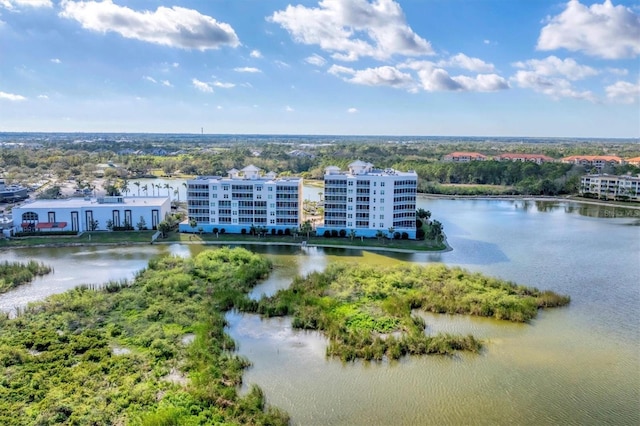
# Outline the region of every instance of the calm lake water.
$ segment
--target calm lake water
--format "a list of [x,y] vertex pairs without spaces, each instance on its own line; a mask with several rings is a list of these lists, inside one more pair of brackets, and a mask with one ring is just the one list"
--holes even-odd
[[[569,307],[542,312],[531,324],[512,324],[488,319],[426,314],[427,332],[472,333],[485,341],[485,349],[478,355],[462,354],[452,357],[411,357],[395,362],[345,364],[325,357],[326,340],[319,334],[292,330],[289,318],[262,320],[254,315],[228,314],[229,332],[238,343],[239,351],[254,363],[245,375],[245,384],[258,383],[265,392],[268,402],[289,411],[294,424],[390,425],[395,424],[640,424],[640,211],[558,202],[475,200],[419,199],[418,206],[431,210],[435,219],[441,220],[453,251],[439,254],[397,254],[344,249],[255,246],[248,247],[271,258],[276,266],[271,276],[251,293],[254,298],[287,286],[295,275],[323,269],[330,261],[380,264],[444,262],[524,284],[568,294],[573,298]],[[54,267],[55,273],[0,296],[0,309],[6,311],[82,283],[93,283],[131,277],[154,256],[170,254],[190,256],[205,248],[178,244],[108,248],[25,249],[0,252],[3,260],[37,259]]]

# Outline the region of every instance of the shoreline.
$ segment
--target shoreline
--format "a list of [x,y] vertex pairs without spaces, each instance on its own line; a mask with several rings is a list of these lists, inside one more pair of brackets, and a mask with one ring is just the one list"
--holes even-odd
[[224,241],[167,241],[141,242],[103,242],[89,243],[85,242],[71,243],[53,243],[0,247],[0,252],[4,250],[34,248],[52,248],[75,247],[109,247],[144,245],[168,245],[172,244],[189,245],[198,245],[227,246],[236,245],[240,246],[253,245],[259,245],[296,246],[302,248],[314,247],[327,248],[333,248],[356,249],[367,251],[384,251],[400,253],[445,253],[453,250],[446,238],[442,241],[446,248],[439,250],[417,250],[388,247],[343,245],[311,243],[304,245],[300,242],[282,242],[242,241],[238,240]]
[[559,202],[572,202],[582,204],[596,205],[610,207],[628,208],[629,209],[640,210],[640,203],[630,203],[614,202],[603,200],[596,200],[577,198],[571,195],[563,196],[543,196],[521,195],[456,195],[442,194],[418,193],[418,195],[427,199],[443,199],[456,200],[460,199],[471,200],[490,200],[513,201],[536,201]]

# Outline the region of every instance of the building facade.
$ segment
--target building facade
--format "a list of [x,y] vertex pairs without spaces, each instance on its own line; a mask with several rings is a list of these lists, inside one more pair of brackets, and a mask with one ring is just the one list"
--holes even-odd
[[527,162],[532,162],[537,164],[541,164],[547,162],[551,162],[556,161],[551,157],[540,154],[533,154],[511,153],[505,153],[493,157],[494,160],[499,161]]
[[640,176],[631,176],[625,175],[619,176],[603,174],[589,174],[581,177],[580,194],[585,195],[591,194],[599,199],[640,201]]
[[460,162],[481,161],[486,161],[488,156],[475,152],[454,152],[449,154],[448,154],[443,157],[443,161],[450,162]]
[[605,156],[583,155],[577,155],[566,157],[561,160],[564,163],[568,163],[581,165],[586,166],[591,166],[595,168],[599,171],[607,165],[621,165],[625,163],[621,157],[615,156]]
[[115,228],[131,226],[136,229],[142,218],[147,229],[154,229],[171,211],[170,201],[168,197],[134,197],[109,196],[100,198],[40,199],[14,207],[12,211],[14,229],[21,231],[71,231],[80,232],[96,230],[107,230],[107,224],[109,220]]
[[[206,176],[187,181],[187,191],[188,221],[179,225],[180,232],[199,232],[200,228],[205,232],[219,232],[236,233],[249,232],[252,227],[264,227],[269,232],[284,232],[300,226],[302,218],[302,178],[295,177],[277,178],[274,172],[261,175],[261,169],[251,165],[239,170],[233,169],[228,171],[228,177]],[[190,223],[193,219],[196,223],[195,230]]]
[[376,237],[380,230],[387,236],[390,229],[401,234],[406,233],[411,240],[416,238],[416,207],[417,175],[414,171],[402,172],[391,169],[375,169],[372,164],[360,161],[356,161],[348,165],[348,171],[341,171],[338,167],[332,166],[326,168],[324,178],[324,225],[317,228],[317,234],[321,235],[326,231],[344,231],[349,234],[353,230],[356,236],[369,237]]

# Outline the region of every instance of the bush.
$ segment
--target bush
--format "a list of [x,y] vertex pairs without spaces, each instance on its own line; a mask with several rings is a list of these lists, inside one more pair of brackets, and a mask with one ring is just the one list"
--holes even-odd
[[226,232],[225,228],[221,228],[219,232],[221,234],[225,234]]
[[338,231],[334,229],[335,230],[331,230],[331,237],[338,237]]
[[212,231],[214,234],[218,234],[219,230],[217,227],[214,227]]
[[325,230],[323,233],[323,235],[325,238],[329,238],[331,236],[331,232],[329,230]]
[[291,234],[291,230],[288,228],[284,230],[284,234],[287,236],[290,236]]
[[76,231],[47,231],[43,232],[18,232],[13,235],[16,237],[24,237],[35,236],[39,237],[48,236],[63,236],[76,235],[79,233]]
[[416,228],[418,229],[422,228],[423,224],[423,223],[420,219],[416,219]]
[[284,233],[282,229],[278,229],[277,231],[277,235],[282,236]]
[[242,230],[241,228],[241,233],[242,235],[246,235],[247,231],[244,227]]
[[339,236],[343,238],[346,237],[346,231],[345,229],[341,229],[339,232]]
[[275,236],[277,232],[275,228],[272,228],[271,231],[271,235]]
[[408,240],[409,238],[409,234],[406,232],[402,232],[401,237],[404,240]]
[[422,228],[418,228],[416,232],[416,239],[421,240],[423,240],[425,237],[425,232]]

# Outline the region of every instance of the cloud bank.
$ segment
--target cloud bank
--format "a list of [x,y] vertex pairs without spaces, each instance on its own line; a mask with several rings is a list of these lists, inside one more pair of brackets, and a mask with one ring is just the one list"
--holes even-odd
[[548,23],[541,31],[537,45],[538,50],[553,50],[562,48],[572,51],[579,51],[587,55],[607,59],[616,59],[637,57],[640,53],[640,16],[636,14],[629,8],[619,5],[614,7],[610,0],[606,0],[601,4],[594,4],[589,7],[582,4],[577,0],[572,0],[567,3],[566,9],[559,15],[548,18]]
[[62,9],[59,16],[77,21],[86,29],[104,33],[111,32],[119,34],[123,37],[176,48],[203,50],[217,49],[223,46],[237,47],[240,43],[235,31],[229,24],[218,22],[214,18],[201,14],[195,10],[175,6],[170,8],[161,6],[154,11],[136,11],[130,8],[113,4],[111,0],[106,0],[101,2],[91,1],[76,2],[67,0],[63,0],[60,5]]
[[405,16],[399,4],[392,0],[376,0],[372,3],[365,0],[321,0],[316,8],[299,5],[295,6],[289,5],[285,10],[277,11],[268,18],[288,31],[297,42],[310,45],[317,45],[325,51],[333,52],[333,59],[345,61],[355,61],[362,57],[369,57],[384,61],[394,55],[415,56],[434,54],[430,43],[419,36],[407,25]]

